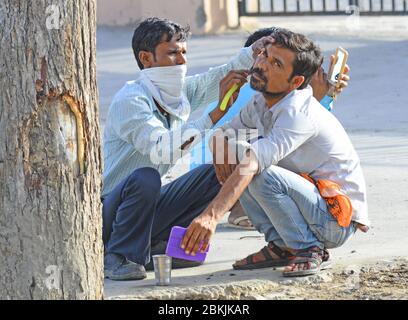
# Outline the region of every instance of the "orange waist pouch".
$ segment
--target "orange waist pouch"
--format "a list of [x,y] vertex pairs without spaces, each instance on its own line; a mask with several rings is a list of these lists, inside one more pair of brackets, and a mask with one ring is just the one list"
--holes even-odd
[[317,187],[321,195],[326,201],[327,205],[330,212],[338,222],[339,225],[346,228],[350,226],[352,215],[353,210],[351,202],[347,195],[343,192],[338,184],[332,181],[328,180],[320,180],[314,181],[308,174],[303,173],[299,174]]

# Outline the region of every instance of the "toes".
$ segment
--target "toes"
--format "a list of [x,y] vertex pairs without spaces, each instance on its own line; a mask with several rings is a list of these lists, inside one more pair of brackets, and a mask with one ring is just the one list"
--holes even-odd
[[284,272],[295,272],[303,270],[307,270],[311,268],[310,267],[309,264],[301,263],[297,264],[293,264],[288,266],[284,269]]
[[286,267],[285,271],[288,272],[294,272],[298,271],[298,265],[296,264],[291,264],[293,265],[288,265],[290,266]]

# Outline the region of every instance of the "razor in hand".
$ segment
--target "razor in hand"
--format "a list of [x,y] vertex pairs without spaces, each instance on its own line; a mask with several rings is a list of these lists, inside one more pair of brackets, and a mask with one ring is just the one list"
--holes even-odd
[[232,96],[239,88],[240,87],[236,84],[234,84],[229,90],[223,99],[221,104],[220,106],[220,110],[224,113],[227,108],[228,103]]

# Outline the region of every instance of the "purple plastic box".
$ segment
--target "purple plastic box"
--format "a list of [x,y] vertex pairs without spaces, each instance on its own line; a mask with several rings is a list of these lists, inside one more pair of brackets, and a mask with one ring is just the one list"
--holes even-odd
[[187,229],[180,227],[173,227],[170,235],[166,251],[166,255],[174,258],[178,258],[193,261],[204,262],[206,258],[208,252],[209,246],[204,254],[200,252],[202,251],[198,251],[195,256],[187,255],[184,251],[180,246],[185,234]]

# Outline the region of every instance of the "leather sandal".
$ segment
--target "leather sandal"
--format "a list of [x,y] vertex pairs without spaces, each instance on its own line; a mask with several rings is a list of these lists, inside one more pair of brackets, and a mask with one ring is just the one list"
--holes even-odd
[[[292,253],[277,246],[272,242],[271,242],[258,252],[255,253],[248,256],[244,259],[236,262],[232,267],[236,270],[249,270],[265,268],[274,267],[281,267],[289,265],[295,257]],[[263,258],[261,260],[255,259],[255,256],[260,256]]]

